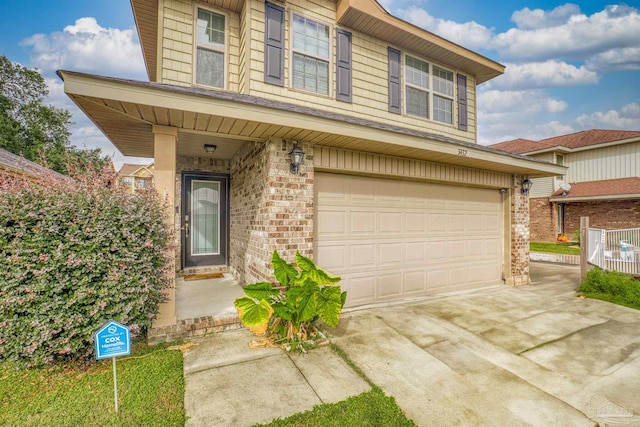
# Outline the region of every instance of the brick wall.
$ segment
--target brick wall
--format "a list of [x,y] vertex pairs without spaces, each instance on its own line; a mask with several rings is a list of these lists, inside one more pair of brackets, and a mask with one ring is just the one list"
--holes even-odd
[[[507,283],[513,285],[530,284],[529,269],[530,262],[529,257],[529,243],[530,239],[529,218],[529,196],[521,194],[519,185],[516,185],[512,192],[510,208],[511,208],[511,268],[510,277],[505,278]],[[519,183],[523,177],[517,175],[515,181]]]
[[273,139],[266,143],[249,143],[235,155],[231,162],[230,271],[241,284],[263,281],[274,281],[270,263],[272,250],[277,249],[282,256],[289,261],[293,260],[296,250],[307,256],[313,256],[313,217],[314,213],[313,164],[313,147],[307,144],[301,145],[306,155],[299,174],[294,176],[289,170],[289,154],[294,144],[278,139]]
[[565,204],[565,234],[571,236],[575,231],[580,229],[580,217],[585,216],[589,217],[589,223],[590,227],[607,229],[614,229],[635,228],[640,227],[640,200],[619,200],[615,201],[601,201],[569,203]]
[[549,201],[549,197],[539,197],[537,198],[530,198],[529,202],[530,210],[530,238],[532,241],[547,242],[555,242],[557,239],[557,213],[556,204]]
[[[176,216],[176,247],[180,249],[182,204],[182,179],[181,175],[183,171],[193,171],[229,174],[231,161],[230,160],[207,158],[178,156],[176,162],[176,175],[175,186],[176,204],[175,208]],[[221,267],[203,267],[185,269],[183,273],[187,274],[220,272],[224,272],[228,271],[227,266]],[[176,271],[181,271],[181,250],[176,250]]]

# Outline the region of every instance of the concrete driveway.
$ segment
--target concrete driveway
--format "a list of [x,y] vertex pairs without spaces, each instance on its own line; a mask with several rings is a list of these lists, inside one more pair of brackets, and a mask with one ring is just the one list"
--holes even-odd
[[575,425],[592,426],[597,422],[613,425],[640,425],[640,401],[640,312],[601,301],[578,299],[575,293],[579,280],[579,270],[575,267],[539,263],[532,266],[533,285],[514,288],[503,286],[469,294],[445,297],[414,303],[344,313],[339,328],[331,333],[332,338],[367,376],[388,394],[394,396],[399,405],[418,425],[433,426],[470,425],[504,426],[525,425]]

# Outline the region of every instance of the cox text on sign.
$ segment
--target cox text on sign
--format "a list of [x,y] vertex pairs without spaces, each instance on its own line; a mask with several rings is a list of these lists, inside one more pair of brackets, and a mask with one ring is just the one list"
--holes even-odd
[[101,359],[126,355],[130,354],[131,348],[130,332],[128,327],[115,321],[111,320],[96,332],[94,337],[96,348],[96,359]]

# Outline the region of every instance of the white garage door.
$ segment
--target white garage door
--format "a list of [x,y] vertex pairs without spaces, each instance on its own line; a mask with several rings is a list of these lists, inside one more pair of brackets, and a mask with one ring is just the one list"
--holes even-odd
[[316,201],[316,258],[318,265],[343,278],[341,285],[348,293],[347,306],[354,306],[405,299],[446,292],[494,285],[501,282],[503,235],[502,205],[499,191],[446,185],[324,173],[315,173]]

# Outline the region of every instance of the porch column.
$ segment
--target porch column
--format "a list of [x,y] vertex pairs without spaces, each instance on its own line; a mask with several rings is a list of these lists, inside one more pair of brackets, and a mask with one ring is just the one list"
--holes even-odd
[[[166,221],[171,230],[175,230],[176,218],[175,210],[176,202],[175,198],[176,176],[177,144],[177,128],[164,126],[153,126],[152,130],[154,135],[154,177],[155,187],[160,195],[167,198],[168,211],[166,213]],[[175,325],[177,321],[176,315],[175,296],[175,267],[169,271],[171,286],[166,292],[168,299],[165,303],[161,304],[158,316],[154,322],[152,327],[158,327]],[[175,252],[172,258],[175,258]]]
[[530,229],[529,198],[529,194],[522,194],[521,189],[521,183],[525,176],[514,175],[514,185],[511,196],[511,258],[510,275],[507,275],[506,283],[514,286],[526,284],[530,284],[530,252],[529,248],[530,236]]

